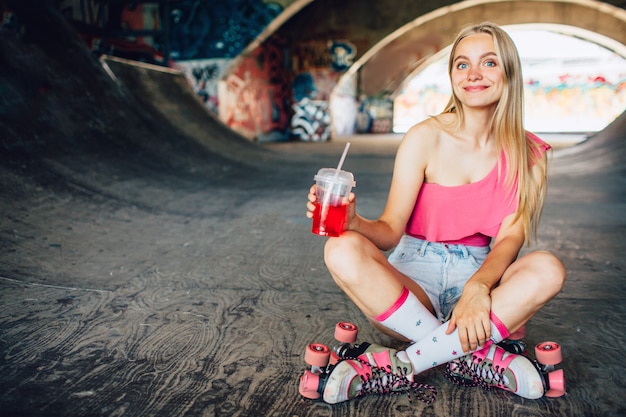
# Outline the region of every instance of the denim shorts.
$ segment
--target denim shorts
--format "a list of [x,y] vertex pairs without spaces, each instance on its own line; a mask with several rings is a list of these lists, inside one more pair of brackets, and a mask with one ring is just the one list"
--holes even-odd
[[404,235],[398,245],[390,255],[388,259],[394,267],[417,283],[427,294],[434,308],[438,319],[443,322],[447,321],[460,297],[465,284],[477,270],[484,261],[490,250],[490,246],[480,247],[455,244],[435,243]]

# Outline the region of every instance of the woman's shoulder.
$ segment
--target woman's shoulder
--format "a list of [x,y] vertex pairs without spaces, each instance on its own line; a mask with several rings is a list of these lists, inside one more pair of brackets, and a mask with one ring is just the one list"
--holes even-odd
[[412,126],[405,135],[405,140],[413,142],[418,142],[423,146],[435,146],[439,141],[445,131],[445,127],[448,122],[447,120],[443,120],[440,116],[432,116]]
[[436,153],[440,143],[443,130],[438,122],[431,117],[412,126],[405,134],[396,153],[396,163],[400,166],[411,167],[411,169],[420,169],[424,170],[430,158]]

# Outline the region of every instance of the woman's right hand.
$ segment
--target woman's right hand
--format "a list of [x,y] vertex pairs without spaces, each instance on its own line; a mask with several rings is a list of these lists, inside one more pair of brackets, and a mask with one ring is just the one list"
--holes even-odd
[[313,217],[313,212],[315,211],[315,207],[314,203],[317,201],[316,192],[316,184],[312,185],[309,191],[308,197],[307,208],[307,212],[306,214],[307,218],[312,219]]
[[[356,196],[352,191],[347,198],[349,203],[347,212],[347,216],[345,226],[345,230],[353,230],[355,225],[356,213]],[[307,218],[311,219],[313,218],[316,207],[314,203],[317,202],[316,190],[316,186],[315,184],[311,186],[309,191],[307,205],[307,212],[306,214]]]

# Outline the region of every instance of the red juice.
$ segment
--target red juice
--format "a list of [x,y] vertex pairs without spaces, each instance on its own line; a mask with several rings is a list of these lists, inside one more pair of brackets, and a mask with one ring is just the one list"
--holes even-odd
[[321,203],[317,202],[315,204],[315,211],[313,212],[312,233],[325,236],[338,237],[343,231],[347,215],[348,204],[343,204],[339,206],[334,206],[326,205],[324,208]]

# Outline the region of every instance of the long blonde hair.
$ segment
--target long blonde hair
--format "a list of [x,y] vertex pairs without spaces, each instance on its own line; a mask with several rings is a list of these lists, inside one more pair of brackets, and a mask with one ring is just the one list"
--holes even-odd
[[[520,58],[515,44],[505,31],[493,23],[486,22],[461,29],[452,47],[448,65],[448,73],[451,74],[453,68],[456,49],[461,40],[471,35],[485,33],[492,36],[497,55],[504,72],[505,87],[491,119],[490,128],[494,134],[497,153],[503,151],[506,159],[505,183],[511,188],[517,185],[518,208],[515,219],[522,218],[525,234],[525,243],[529,245],[531,237],[535,237],[547,190],[547,162],[539,148],[539,144],[529,136],[523,125],[523,81]],[[460,128],[464,121],[463,107],[454,91],[443,113],[454,113],[458,114],[456,129]]]

